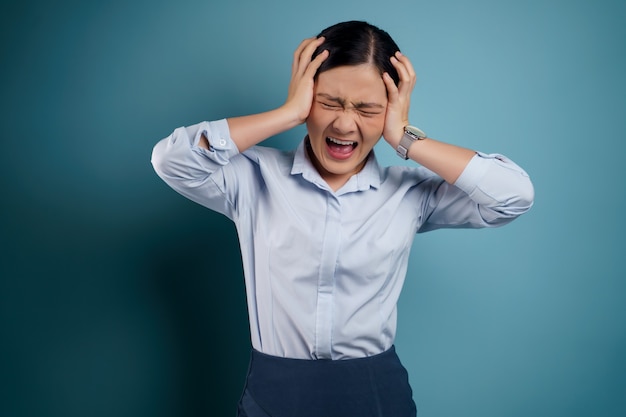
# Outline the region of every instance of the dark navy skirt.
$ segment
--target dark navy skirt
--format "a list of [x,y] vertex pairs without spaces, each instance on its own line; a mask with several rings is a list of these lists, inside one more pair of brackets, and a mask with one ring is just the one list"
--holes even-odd
[[394,347],[382,353],[370,357],[342,360],[309,360],[282,358],[264,354],[253,349],[245,388],[238,406],[237,417],[416,417],[416,407],[414,403],[406,369],[401,364]]

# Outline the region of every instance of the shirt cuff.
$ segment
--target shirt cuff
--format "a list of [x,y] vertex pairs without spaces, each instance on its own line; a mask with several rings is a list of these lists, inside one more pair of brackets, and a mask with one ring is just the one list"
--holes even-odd
[[[230,136],[229,126],[226,119],[215,121],[200,123],[192,143],[193,150],[205,156],[221,165],[226,165],[231,158],[239,153],[238,148]],[[209,142],[209,148],[208,150],[198,145],[203,134]]]
[[485,175],[488,170],[491,163],[491,159],[501,157],[500,155],[490,155],[480,152],[476,152],[476,155],[472,158],[454,184],[457,187],[464,191],[468,194],[471,195],[473,191]]

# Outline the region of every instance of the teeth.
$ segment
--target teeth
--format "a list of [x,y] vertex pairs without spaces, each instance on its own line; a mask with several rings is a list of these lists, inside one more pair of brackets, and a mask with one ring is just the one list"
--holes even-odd
[[329,137],[328,138],[329,140],[334,143],[345,146],[352,145],[355,143],[352,141],[343,141],[335,138]]

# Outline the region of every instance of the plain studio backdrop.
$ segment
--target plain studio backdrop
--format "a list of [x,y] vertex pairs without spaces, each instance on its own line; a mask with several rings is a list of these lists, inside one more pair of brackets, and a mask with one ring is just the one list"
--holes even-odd
[[[408,370],[420,417],[626,416],[626,308],[624,146],[626,139],[626,2],[601,0],[286,1],[124,1],[5,2],[0,13],[1,76],[0,223],[0,415],[10,417],[233,416],[248,364],[249,336],[240,256],[234,227],[228,220],[184,199],[166,186],[151,169],[150,156],[153,145],[177,127],[203,121],[267,110],[281,104],[286,96],[293,51],[300,41],[341,20],[364,19],[388,31],[412,60],[419,77],[412,99],[411,120],[435,138],[476,149],[506,154],[529,171],[536,188],[535,208],[512,224],[496,230],[440,231],[417,236],[400,306],[397,349]],[[292,148],[303,138],[302,126],[268,141],[273,147]],[[383,141],[376,148],[382,165],[403,163]]]

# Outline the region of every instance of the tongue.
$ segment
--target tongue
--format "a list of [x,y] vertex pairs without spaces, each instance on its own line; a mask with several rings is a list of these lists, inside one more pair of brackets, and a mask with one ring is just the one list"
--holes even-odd
[[331,141],[327,141],[328,151],[331,157],[338,159],[346,159],[350,157],[354,149],[353,145],[340,145],[335,143]]
[[349,154],[353,149],[353,145],[340,145],[333,142],[329,142],[328,145],[330,149],[333,153],[345,154]]

